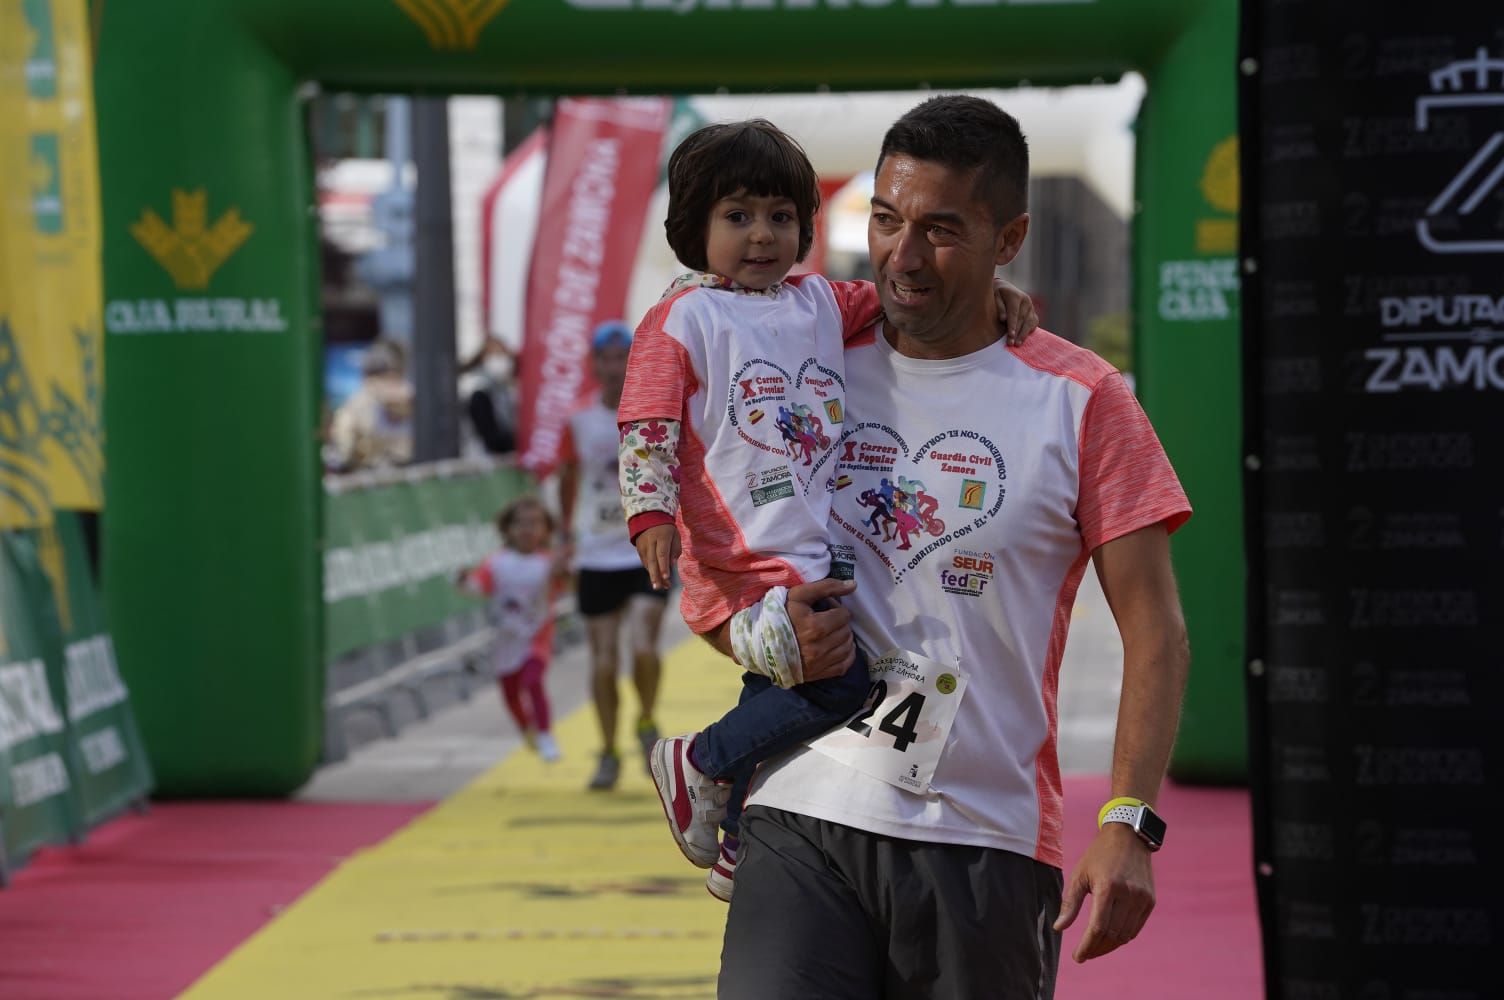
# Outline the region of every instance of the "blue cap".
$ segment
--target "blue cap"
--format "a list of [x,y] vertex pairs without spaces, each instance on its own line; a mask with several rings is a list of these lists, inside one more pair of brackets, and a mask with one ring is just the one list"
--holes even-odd
[[619,320],[610,320],[601,323],[595,330],[592,337],[592,351],[599,351],[613,344],[630,347],[633,339],[633,332],[625,323]]

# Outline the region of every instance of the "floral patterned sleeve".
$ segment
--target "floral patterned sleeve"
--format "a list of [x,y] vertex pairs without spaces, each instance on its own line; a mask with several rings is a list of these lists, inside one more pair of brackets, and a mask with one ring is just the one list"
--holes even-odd
[[619,461],[620,487],[625,515],[629,520],[640,514],[657,511],[673,517],[677,512],[679,487],[681,472],[677,452],[680,428],[680,421],[668,419],[645,419],[620,424]]

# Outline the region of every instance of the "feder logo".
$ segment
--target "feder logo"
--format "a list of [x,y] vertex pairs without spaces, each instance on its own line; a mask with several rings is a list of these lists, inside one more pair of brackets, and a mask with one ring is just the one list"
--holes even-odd
[[171,227],[150,207],[144,209],[140,219],[129,228],[140,245],[169,273],[178,289],[195,290],[206,288],[214,274],[254,231],[254,226],[242,219],[238,209],[233,207],[222,213],[212,226],[207,225],[207,194],[202,188],[189,193],[176,188],[172,192],[172,209],[173,223]]

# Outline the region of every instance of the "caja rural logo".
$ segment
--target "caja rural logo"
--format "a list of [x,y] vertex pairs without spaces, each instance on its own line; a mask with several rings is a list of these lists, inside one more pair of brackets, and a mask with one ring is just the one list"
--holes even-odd
[[866,0],[858,5],[845,0],[564,0],[569,6],[581,10],[607,12],[637,11],[688,14],[700,10],[710,13],[737,10],[748,12],[770,12],[778,9],[800,11],[822,8],[836,12],[873,8],[906,6],[911,8],[928,9],[942,6],[963,7],[993,7],[1024,3],[1043,5],[1054,3],[1069,4],[1094,2],[1094,0]]
[[31,154],[29,168],[33,220],[37,233],[56,235],[63,231],[63,204],[58,136],[54,133],[38,133],[31,137]]
[[507,4],[508,0],[394,0],[395,5],[422,30],[431,47],[436,50],[473,50],[478,46],[480,33]]
[[[152,206],[144,207],[129,231],[139,245],[170,276],[178,291],[204,292],[219,271],[255,233],[255,226],[243,218],[239,208],[231,205],[210,222],[208,194],[203,188],[188,190],[173,188],[171,194],[171,224],[164,220]],[[220,295],[170,298],[148,297],[110,300],[105,307],[105,327],[110,334],[202,333],[215,332],[261,333],[286,331],[288,324],[283,315],[281,299],[273,297],[246,298]]]
[[150,207],[143,209],[140,219],[129,228],[136,241],[169,273],[178,289],[197,290],[206,288],[214,274],[254,232],[254,226],[242,219],[238,208],[229,208],[211,225],[207,223],[207,193],[202,189],[188,191],[174,189],[171,196],[173,221],[170,226]]

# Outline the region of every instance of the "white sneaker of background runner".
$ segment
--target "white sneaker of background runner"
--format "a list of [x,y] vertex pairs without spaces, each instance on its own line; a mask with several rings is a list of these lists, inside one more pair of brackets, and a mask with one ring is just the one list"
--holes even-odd
[[797,638],[786,608],[787,588],[779,586],[770,589],[761,601],[733,615],[731,621],[731,640],[736,659],[746,670],[769,677],[778,687],[791,688],[803,682],[802,665]]

